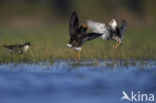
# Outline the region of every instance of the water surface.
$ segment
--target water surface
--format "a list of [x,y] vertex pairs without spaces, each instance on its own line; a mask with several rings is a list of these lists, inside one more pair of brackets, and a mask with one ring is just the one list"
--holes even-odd
[[[132,91],[136,92],[140,91],[142,93],[152,93],[156,95],[156,62],[151,60],[141,61],[131,61],[129,62],[117,60],[115,61],[109,60],[111,61],[97,60],[81,61],[80,63],[76,63],[70,60],[64,61],[66,60],[56,60],[52,63],[45,62],[37,63],[22,63],[16,64],[12,63],[6,64],[0,64],[0,103],[121,103],[122,91],[126,91],[128,94]],[[127,103],[126,99],[123,103]]]

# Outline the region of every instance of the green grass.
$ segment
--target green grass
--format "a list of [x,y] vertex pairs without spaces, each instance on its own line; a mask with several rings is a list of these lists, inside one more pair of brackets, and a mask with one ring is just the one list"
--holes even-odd
[[[0,62],[6,62],[33,61],[38,62],[36,61],[48,60],[50,61],[56,59],[72,59],[73,57],[73,50],[67,47],[66,44],[68,42],[69,38],[68,33],[68,29],[66,25],[62,26],[54,26],[42,28],[30,29],[1,28],[0,31]],[[127,31],[123,42],[123,45],[116,49],[112,49],[112,45],[115,43],[111,41],[103,41],[101,38],[85,43],[81,52],[81,59],[106,59],[104,60],[111,59],[156,59],[156,30],[152,29],[147,29],[149,30],[143,29],[133,29]],[[19,54],[14,54],[12,55],[7,52],[8,51],[1,46],[5,44],[11,45],[9,44],[15,44],[28,42],[29,41],[31,42],[31,46],[30,50],[26,53],[21,55]]]

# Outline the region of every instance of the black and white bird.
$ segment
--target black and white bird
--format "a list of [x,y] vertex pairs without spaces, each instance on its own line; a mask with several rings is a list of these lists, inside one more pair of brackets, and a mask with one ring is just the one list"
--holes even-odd
[[8,52],[11,53],[18,53],[23,54],[21,53],[26,53],[30,47],[30,42],[26,42],[28,43],[23,44],[25,45],[21,44],[7,45],[3,45],[4,48],[8,49]]
[[80,62],[80,52],[82,48],[82,45],[86,42],[94,39],[103,35],[104,34],[96,33],[86,33],[86,32],[88,28],[88,26],[83,24],[84,25],[79,25],[79,19],[76,12],[73,12],[70,17],[69,26],[69,32],[70,40],[68,44],[67,45],[68,47],[73,48],[77,56],[77,58]]
[[123,40],[126,30],[126,28],[127,24],[125,20],[122,20],[121,27],[118,27],[116,20],[114,19],[111,20],[108,25],[104,24],[105,23],[98,22],[91,20],[87,19],[89,20],[86,20],[86,24],[92,31],[96,33],[99,33],[104,34],[100,37],[104,39],[102,40],[112,40],[116,42],[114,46],[113,44],[113,48],[117,48],[121,43],[122,45],[122,40]]

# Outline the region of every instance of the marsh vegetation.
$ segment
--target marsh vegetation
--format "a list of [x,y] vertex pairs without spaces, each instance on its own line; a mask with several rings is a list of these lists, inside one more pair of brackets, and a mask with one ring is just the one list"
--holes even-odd
[[[56,59],[72,59],[73,57],[73,51],[72,49],[67,47],[66,44],[69,40],[68,27],[67,25],[63,26],[57,26],[59,27],[54,26],[45,28],[27,29],[22,29],[24,30],[18,29],[5,29],[0,29],[0,62],[10,62],[29,61],[39,61],[48,60],[50,61]],[[104,41],[100,38],[97,39],[89,42],[84,45],[81,54],[81,59],[105,59],[103,60],[112,59],[156,59],[155,55],[156,53],[156,47],[155,43],[156,39],[156,31],[153,29],[139,29],[135,30],[135,29],[131,30],[129,28],[126,33],[125,38],[122,45],[118,48],[116,49],[112,49],[112,45],[115,43],[111,41]],[[1,46],[5,44],[6,44],[10,45],[11,44],[21,43],[22,44],[29,41],[32,44],[29,51],[27,53],[23,54],[9,54],[7,50]]]

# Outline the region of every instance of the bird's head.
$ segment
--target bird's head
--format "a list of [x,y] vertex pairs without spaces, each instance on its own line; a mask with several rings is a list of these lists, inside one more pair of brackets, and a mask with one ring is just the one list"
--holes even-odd
[[112,19],[109,23],[109,25],[114,31],[117,27],[117,23],[115,19]]
[[26,42],[25,45],[26,46],[30,46],[31,45],[30,42]]

